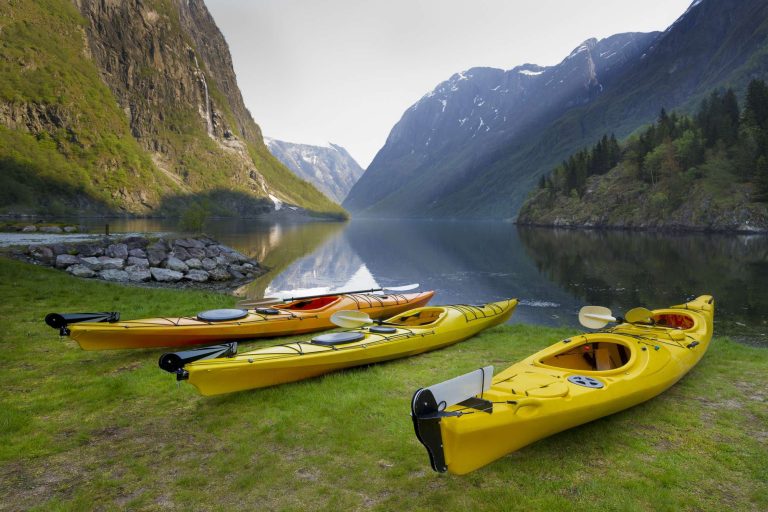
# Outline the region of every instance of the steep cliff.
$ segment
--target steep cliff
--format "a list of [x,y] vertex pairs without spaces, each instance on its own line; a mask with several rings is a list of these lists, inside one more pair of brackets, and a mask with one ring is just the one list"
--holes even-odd
[[263,143],[261,132],[246,109],[238,89],[227,44],[201,0],[51,0],[47,2],[16,0],[0,5],[0,33],[4,44],[0,60],[0,157],[2,161],[2,206],[4,211],[59,210],[68,207],[104,213],[174,213],[193,201],[206,200],[218,214],[255,215],[295,209],[341,216],[344,212],[308,183],[297,178],[271,155]]

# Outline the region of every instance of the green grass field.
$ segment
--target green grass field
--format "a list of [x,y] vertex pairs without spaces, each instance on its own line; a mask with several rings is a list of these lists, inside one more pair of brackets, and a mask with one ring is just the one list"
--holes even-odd
[[[516,325],[496,328],[454,347],[416,357],[337,373],[298,383],[207,399],[156,366],[161,350],[86,352],[42,323],[46,312],[120,310],[124,318],[183,314],[232,305],[234,298],[210,293],[133,288],[74,278],[60,272],[0,258],[0,324],[4,359],[0,371],[0,510],[398,510],[476,511],[481,510],[768,510],[768,350],[741,345],[716,337],[702,362],[684,379],[661,396],[629,410],[540,441],[463,477],[432,473],[425,450],[416,440],[408,413],[413,391],[490,363],[501,368],[569,334],[570,330]],[[248,345],[275,344],[268,340]]]

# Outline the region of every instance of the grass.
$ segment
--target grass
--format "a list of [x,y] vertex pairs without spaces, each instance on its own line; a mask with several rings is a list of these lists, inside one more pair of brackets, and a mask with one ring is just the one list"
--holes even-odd
[[414,436],[408,412],[412,391],[489,363],[501,368],[572,332],[568,330],[516,325],[497,328],[449,349],[371,367],[354,369],[302,382],[207,399],[156,367],[159,350],[84,352],[43,324],[43,316],[50,311],[120,310],[125,318],[186,313],[232,305],[234,298],[210,293],[133,288],[73,278],[63,273],[0,258],[0,318],[5,362],[0,367],[0,496],[0,509],[63,510],[123,509],[386,510],[706,510],[765,510],[768,506],[768,430],[767,351],[717,338],[700,364],[676,386],[648,403],[538,442],[464,477],[435,474],[429,468],[427,455]]

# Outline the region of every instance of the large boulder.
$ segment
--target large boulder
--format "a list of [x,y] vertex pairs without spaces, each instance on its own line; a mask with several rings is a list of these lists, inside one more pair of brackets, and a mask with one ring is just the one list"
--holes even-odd
[[85,243],[83,244],[78,244],[75,248],[79,256],[84,257],[100,256],[104,254],[103,249],[100,245],[96,244]]
[[191,256],[187,250],[184,246],[174,245],[173,249],[171,254],[181,260],[188,260]]
[[101,269],[122,269],[124,266],[124,260],[120,258],[113,258],[106,256],[102,256],[98,258],[98,259],[101,264]]
[[202,267],[202,268],[208,271],[212,270],[212,269],[216,268],[217,264],[217,262],[213,259],[209,258],[205,258],[201,261]]
[[193,258],[202,259],[206,257],[206,253],[204,249],[198,248],[192,247],[194,248],[188,248],[187,251],[191,258]]
[[128,276],[128,280],[134,282],[144,282],[152,280],[152,275],[149,269],[145,266],[133,265],[125,267],[125,271]]
[[110,281],[125,282],[129,280],[129,274],[124,270],[117,269],[111,268],[107,268],[109,269],[104,269],[98,272],[99,278]]
[[24,232],[35,232],[37,231],[37,227],[33,225],[26,225],[28,226],[24,226],[21,231]]
[[85,257],[80,259],[80,263],[85,266],[94,271],[98,271],[102,269],[101,261],[96,257]]
[[193,239],[179,239],[175,241],[175,245],[178,245],[187,248],[197,248],[204,249],[206,245],[201,241]]
[[96,272],[87,266],[82,264],[77,264],[69,267],[66,271],[77,277],[90,278],[95,276]]
[[168,257],[165,266],[166,268],[180,272],[185,272],[189,270],[189,266],[180,259],[172,255]]
[[106,250],[106,255],[111,258],[127,259],[128,255],[128,246],[123,243],[109,245]]
[[129,236],[121,241],[128,246],[129,251],[137,249],[141,249],[146,248],[150,241],[146,238],[141,236]]
[[81,260],[76,256],[65,254],[60,254],[56,257],[55,264],[56,268],[63,269],[67,268],[72,265],[78,264]]
[[184,279],[196,282],[205,282],[210,278],[209,273],[203,270],[191,269],[184,277]]
[[162,242],[157,242],[146,248],[147,257],[149,261],[152,266],[159,266],[167,258],[168,252],[166,245]]
[[163,282],[176,282],[182,279],[184,275],[183,273],[171,269],[155,267],[151,267],[149,270],[152,276],[156,281]]
[[150,264],[148,259],[138,257],[130,256],[127,258],[126,265],[129,266],[136,266],[145,268],[149,268]]
[[127,254],[131,257],[143,258],[147,258],[147,254],[146,251],[140,248],[136,248],[134,249],[130,249]]
[[50,247],[41,245],[33,245],[35,246],[30,246],[28,251],[30,256],[36,260],[47,265],[51,265],[54,263],[55,259],[53,251]]
[[217,281],[223,281],[230,280],[232,277],[228,271],[221,267],[216,267],[208,272],[211,279]]
[[62,228],[58,226],[43,226],[39,228],[40,233],[41,232],[48,233],[62,233]]
[[205,252],[206,257],[213,258],[214,258],[220,255],[221,250],[219,246],[214,244],[215,245],[212,245],[206,246],[204,250]]
[[185,264],[191,269],[199,269],[203,268],[201,260],[196,258],[191,258],[187,260],[186,259]]
[[65,233],[73,233],[78,231],[78,228],[75,226],[66,226],[62,228]]

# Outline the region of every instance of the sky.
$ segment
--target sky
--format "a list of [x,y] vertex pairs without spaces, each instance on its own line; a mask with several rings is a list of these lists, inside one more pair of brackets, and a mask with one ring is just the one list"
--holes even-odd
[[344,146],[362,167],[366,168],[406,109],[453,74],[472,67],[485,66],[509,69],[524,63],[551,65],[558,63],[583,41],[592,37],[600,39],[620,32],[646,32],[667,29],[688,7],[690,0],[247,0],[206,0],[206,4],[229,45],[238,82],[246,105],[265,136],[296,143],[324,145],[330,142]]

